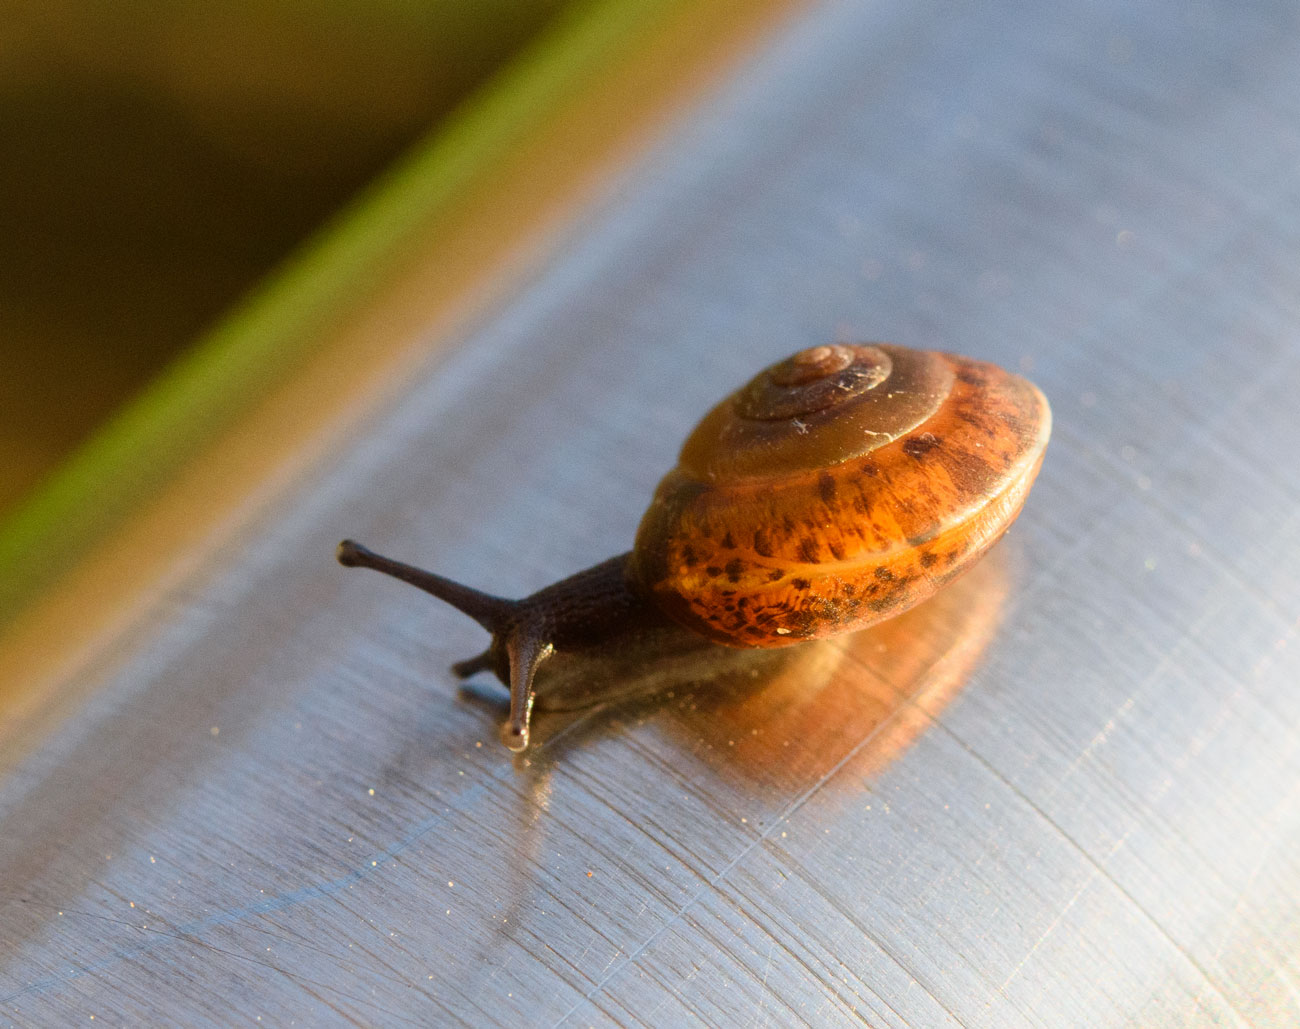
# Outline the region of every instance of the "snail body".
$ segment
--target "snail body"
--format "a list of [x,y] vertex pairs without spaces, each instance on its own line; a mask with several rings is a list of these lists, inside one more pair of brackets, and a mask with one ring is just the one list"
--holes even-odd
[[1050,411],[1044,396],[1028,381],[992,365],[953,355],[883,343],[811,347],[765,370],[710,411],[685,441],[676,467],[661,481],[638,530],[634,549],[516,601],[495,597],[376,554],[348,540],[339,545],[339,561],[392,574],[455,605],[493,633],[488,650],[452,668],[461,677],[492,669],[511,689],[511,714],[502,731],[503,742],[516,752],[527,746],[533,700],[571,706],[601,698],[608,683],[567,675],[564,688],[548,690],[536,670],[555,656],[619,653],[636,662],[709,644],[768,649],[855,631],[909,609],[965,570],[997,540],[1016,517],[1039,469],[1050,431]]

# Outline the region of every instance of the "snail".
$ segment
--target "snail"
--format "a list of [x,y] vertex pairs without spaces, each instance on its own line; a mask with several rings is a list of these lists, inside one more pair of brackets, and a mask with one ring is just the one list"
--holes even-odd
[[676,467],[661,480],[636,534],[634,548],[519,600],[502,599],[343,541],[336,552],[341,564],[370,568],[401,579],[455,606],[492,633],[488,649],[451,667],[460,678],[492,670],[510,690],[510,713],[501,730],[502,742],[516,753],[528,747],[533,703],[558,707],[595,703],[618,686],[607,678],[708,648],[777,648],[855,631],[909,609],[970,567],[1001,536],[1018,514],[1042,461],[1052,422],[1047,401],[1033,384],[994,365],[951,354],[879,343],[812,346],[768,368],[712,409],[686,439]]

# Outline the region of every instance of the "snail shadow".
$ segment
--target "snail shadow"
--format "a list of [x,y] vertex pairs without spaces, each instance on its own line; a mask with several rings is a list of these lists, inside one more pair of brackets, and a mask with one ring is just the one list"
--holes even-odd
[[1008,593],[1013,556],[1001,545],[960,579],[915,608],[891,620],[844,637],[780,649],[744,651],[715,646],[700,648],[642,683],[633,696],[581,710],[538,712],[534,722],[534,746],[521,764],[530,778],[542,775],[566,754],[615,733],[652,730],[677,749],[710,766],[721,776],[784,791],[800,789],[821,779],[852,753],[858,770],[872,775],[897,758],[920,736],[965,684],[996,633]]

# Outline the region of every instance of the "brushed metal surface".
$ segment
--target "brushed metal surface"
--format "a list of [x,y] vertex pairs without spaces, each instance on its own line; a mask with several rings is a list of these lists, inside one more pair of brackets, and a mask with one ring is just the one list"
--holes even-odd
[[[78,711],[0,780],[0,1014],[14,1024],[180,1022],[438,1024],[1286,1025],[1300,1021],[1300,417],[1300,9],[1281,1],[1237,4],[824,4],[797,22],[671,136],[520,290],[374,418],[352,447],[311,473],[77,679]],[[809,343],[860,337],[953,349],[1027,371],[1054,403],[1055,436],[1023,517],[980,572],[903,621],[773,669],[560,725],[522,762],[495,744],[496,708],[456,693],[445,667],[483,642],[477,627],[409,590],[332,565],[332,545],[346,534],[493,591],[518,595],[627,546],[648,494],[696,416],[762,364]]]

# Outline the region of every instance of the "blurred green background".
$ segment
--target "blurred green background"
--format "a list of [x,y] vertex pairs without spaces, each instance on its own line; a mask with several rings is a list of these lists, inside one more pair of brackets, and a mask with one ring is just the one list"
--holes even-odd
[[181,0],[4,0],[0,5],[0,368],[0,518],[105,418],[355,193],[545,26],[567,0],[232,0],[220,5]]

